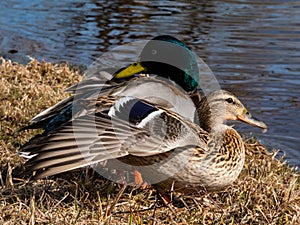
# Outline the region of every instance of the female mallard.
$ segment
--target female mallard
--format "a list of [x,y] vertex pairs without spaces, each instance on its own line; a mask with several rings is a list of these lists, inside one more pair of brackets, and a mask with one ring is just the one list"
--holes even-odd
[[[167,109],[133,97],[121,97],[117,99],[110,96],[100,97],[96,100],[101,106],[104,99],[107,106],[94,113],[87,114],[77,117],[74,121],[69,121],[39,137],[33,138],[30,143],[22,148],[21,152],[30,158],[27,163],[31,170],[36,172],[36,177],[40,178],[108,160],[118,159],[122,162],[130,165],[142,173],[143,177],[148,183],[153,184],[160,190],[175,190],[187,193],[193,192],[200,187],[209,190],[217,190],[233,182],[239,174],[244,164],[244,145],[242,139],[234,129],[224,124],[225,119],[240,120],[255,126],[266,128],[265,124],[252,118],[241,102],[231,93],[224,91],[217,91],[202,100],[197,110],[199,116],[204,115],[208,119],[202,122],[208,131],[204,130],[198,125]],[[223,111],[223,107],[225,107],[226,116],[220,115]]]

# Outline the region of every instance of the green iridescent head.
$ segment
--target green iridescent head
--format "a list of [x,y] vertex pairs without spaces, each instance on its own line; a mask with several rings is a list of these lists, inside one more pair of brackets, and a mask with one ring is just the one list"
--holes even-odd
[[116,78],[122,78],[131,76],[137,73],[141,73],[154,74],[163,77],[167,78],[175,82],[180,86],[187,92],[191,92],[195,91],[198,85],[199,79],[199,71],[195,55],[193,53],[184,43],[177,39],[171,36],[167,35],[162,35],[154,38],[147,43],[143,49],[141,53],[139,61],[130,65],[130,66],[117,72],[115,75]]

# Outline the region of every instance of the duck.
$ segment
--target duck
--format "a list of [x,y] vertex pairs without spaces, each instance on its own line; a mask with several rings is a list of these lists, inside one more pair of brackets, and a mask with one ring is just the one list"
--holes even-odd
[[[244,143],[237,131],[224,123],[226,119],[242,121],[261,128],[266,129],[266,125],[262,122],[254,119],[241,102],[232,94],[223,90],[214,92],[202,100],[196,111],[200,115],[205,115],[208,120],[204,121],[207,131],[191,121],[168,109],[134,97],[111,98],[107,108],[93,113],[78,117],[74,120],[65,123],[44,135],[35,137],[20,150],[29,159],[26,163],[30,171],[34,171],[36,179],[99,163],[108,160],[113,161],[112,165],[122,164],[122,166],[127,165],[140,172],[148,184],[152,184],[160,191],[172,190],[187,193],[193,193],[200,188],[209,191],[219,190],[236,180],[243,167],[245,155]],[[97,101],[102,105],[101,96]]]
[[[85,100],[95,99],[99,96],[130,96],[142,99],[165,107],[193,121],[195,117],[196,110],[189,111],[179,105],[188,105],[190,109],[194,104],[194,100],[189,97],[195,96],[195,99],[199,97],[197,90],[199,79],[199,70],[195,56],[185,43],[174,37],[169,35],[159,35],[148,41],[141,51],[138,62],[132,64],[124,68],[118,69],[108,69],[109,73],[105,70],[99,69],[88,74],[78,83],[66,89],[71,96],[59,102],[53,106],[43,111],[30,120],[30,124],[22,129],[42,129],[47,133],[61,124],[84,114],[81,108],[86,108]],[[179,55],[174,63],[169,60],[170,55]],[[91,105],[87,110],[93,110]]]
[[[160,181],[154,185],[160,193],[166,193],[166,190],[178,192],[185,194],[192,194],[206,192],[218,191],[222,190],[227,186],[231,184],[237,179],[243,168],[245,160],[245,146],[243,140],[237,131],[231,126],[225,125],[226,121],[240,121],[259,128],[266,130],[268,126],[263,122],[258,120],[252,116],[240,100],[233,94],[225,90],[217,90],[202,98],[197,107],[197,113],[199,117],[200,124],[197,126],[199,137],[205,144],[202,146],[193,145],[185,149],[184,153],[176,154],[172,162],[167,170],[159,170],[167,179]],[[171,174],[167,172],[172,170],[177,171]],[[177,170],[174,168],[181,168]]]
[[[200,188],[210,191],[219,190],[236,180],[244,164],[245,152],[243,140],[236,130],[224,123],[228,120],[238,120],[263,129],[268,128],[264,123],[252,117],[240,100],[230,92],[219,90],[213,92],[195,104],[190,95],[196,91],[198,80],[186,72],[194,70],[181,70],[171,75],[167,73],[167,69],[155,76],[130,77],[134,74],[142,72],[157,73],[157,67],[154,61],[141,60],[124,69],[120,69],[108,82],[90,86],[85,80],[69,90],[74,95],[65,99],[34,117],[25,129],[40,128],[44,130],[42,134],[33,138],[20,149],[20,154],[27,159],[26,166],[29,172],[34,172],[34,178],[38,179],[84,167],[96,165],[130,167],[140,172],[148,184],[153,184],[159,191],[174,190],[186,193],[193,193]],[[159,91],[173,98],[167,100],[163,97],[156,97]],[[152,85],[147,94],[143,93],[149,84]],[[119,82],[127,76],[131,79]],[[192,62],[185,68],[191,68]],[[181,45],[176,40],[175,45]],[[196,118],[200,123],[195,123]]]

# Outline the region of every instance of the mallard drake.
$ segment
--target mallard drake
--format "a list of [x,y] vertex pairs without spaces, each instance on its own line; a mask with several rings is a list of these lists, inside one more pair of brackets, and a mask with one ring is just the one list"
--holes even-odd
[[[139,62],[133,64],[128,67],[117,70],[112,70],[113,74],[103,71],[96,70],[96,74],[83,78],[81,82],[70,87],[66,91],[73,95],[37,115],[30,121],[32,124],[23,129],[36,128],[44,129],[46,133],[59,126],[63,123],[82,115],[82,108],[89,110],[95,110],[93,105],[87,106],[84,100],[89,99],[96,99],[99,95],[104,96],[130,96],[145,100],[165,107],[193,121],[195,118],[195,110],[186,110],[195,104],[187,94],[195,93],[198,85],[199,77],[199,72],[195,56],[189,48],[181,41],[169,35],[162,35],[154,38],[146,43],[141,53]],[[151,74],[155,76],[132,76],[140,72]],[[169,55],[179,55],[175,60],[171,61]],[[189,107],[180,107],[185,104]]]

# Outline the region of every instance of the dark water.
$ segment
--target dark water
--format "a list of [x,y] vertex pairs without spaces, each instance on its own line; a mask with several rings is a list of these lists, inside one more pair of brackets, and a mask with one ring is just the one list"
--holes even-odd
[[33,0],[1,0],[0,5],[0,55],[26,63],[27,59],[26,55],[55,62],[68,61],[74,64],[87,66],[103,53],[121,44],[139,40],[147,39],[159,34],[171,34],[185,41],[210,67],[219,81],[222,88],[233,91],[247,106],[254,115],[267,123],[269,127],[268,133],[262,134],[259,129],[240,126],[242,130],[250,131],[268,146],[279,149],[285,152],[290,163],[294,165],[300,165],[300,143],[299,139],[300,123],[299,109],[300,95],[300,1],[281,1],[277,0],[259,1],[230,0],[226,1],[132,1],[98,1],[88,0],[84,1],[74,0],[55,1]]

